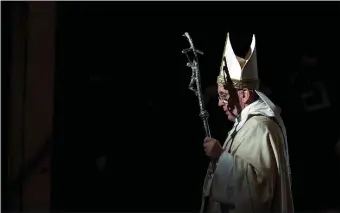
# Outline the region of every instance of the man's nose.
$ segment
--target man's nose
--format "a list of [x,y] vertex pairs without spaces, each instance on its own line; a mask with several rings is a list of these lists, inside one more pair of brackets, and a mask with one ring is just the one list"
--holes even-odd
[[220,107],[226,104],[222,101],[224,100],[219,99],[218,102],[218,106],[220,106]]

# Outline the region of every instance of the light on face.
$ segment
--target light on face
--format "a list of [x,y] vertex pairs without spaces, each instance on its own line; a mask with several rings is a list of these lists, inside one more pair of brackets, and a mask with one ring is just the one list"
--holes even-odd
[[225,95],[220,95],[218,96],[218,100],[222,102],[220,103],[227,104],[228,104],[228,100],[227,95],[223,94]]

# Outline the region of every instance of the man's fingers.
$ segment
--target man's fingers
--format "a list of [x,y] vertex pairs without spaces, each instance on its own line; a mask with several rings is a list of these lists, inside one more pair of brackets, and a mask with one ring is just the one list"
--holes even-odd
[[216,139],[210,137],[206,137],[204,140],[204,145],[203,143],[204,150],[206,154],[206,156],[210,156],[211,154],[211,152],[213,148],[216,141]]
[[211,147],[209,146],[205,146],[204,149],[205,154],[208,156],[209,156],[211,151]]
[[209,151],[209,147],[204,147],[204,152],[207,154]]
[[205,148],[210,145],[209,144],[208,141],[207,143],[206,141],[203,145],[204,149]]

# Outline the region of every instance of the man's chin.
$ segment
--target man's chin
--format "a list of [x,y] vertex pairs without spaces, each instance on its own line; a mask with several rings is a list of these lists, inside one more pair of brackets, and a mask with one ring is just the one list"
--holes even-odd
[[226,113],[228,120],[234,122],[236,118],[236,117],[229,113]]
[[235,122],[235,117],[231,116],[228,116],[228,120],[232,122]]

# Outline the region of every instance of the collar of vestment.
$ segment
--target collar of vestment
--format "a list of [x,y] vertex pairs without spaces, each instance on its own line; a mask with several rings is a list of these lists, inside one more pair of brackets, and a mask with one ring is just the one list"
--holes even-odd
[[240,114],[235,120],[234,126],[236,131],[240,130],[251,115],[254,115],[259,114],[268,117],[275,117],[275,114],[267,104],[259,98],[259,99],[248,105],[242,110]]
[[272,116],[272,113],[270,113],[270,110],[266,104],[260,99],[259,99],[246,106],[236,118],[233,126],[228,135],[228,137],[226,141],[224,146],[226,145],[227,141],[228,141],[235,136],[235,135],[243,126],[250,116],[256,114],[260,114],[270,116]]

